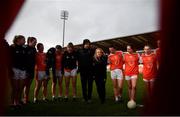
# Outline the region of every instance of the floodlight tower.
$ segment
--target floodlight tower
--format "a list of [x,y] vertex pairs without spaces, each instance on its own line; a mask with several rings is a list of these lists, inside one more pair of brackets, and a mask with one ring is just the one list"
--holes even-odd
[[69,19],[68,18],[68,14],[69,15],[68,11],[64,10],[61,10],[61,19],[63,19],[63,38],[62,47],[64,47],[64,43],[65,33],[65,20]]

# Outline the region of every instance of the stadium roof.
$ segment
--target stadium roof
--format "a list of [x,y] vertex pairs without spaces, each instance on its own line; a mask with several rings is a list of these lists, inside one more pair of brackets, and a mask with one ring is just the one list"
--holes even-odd
[[[126,51],[126,47],[129,43],[130,44],[134,45],[137,50],[142,50],[145,44],[149,44],[152,48],[156,48],[157,47],[156,44],[156,38],[158,34],[158,32],[148,32],[150,33],[145,33],[141,34],[133,35],[123,37],[119,37],[110,39],[104,39],[106,40],[92,42],[92,46],[93,44],[94,46],[102,48],[105,52],[108,52],[108,47],[111,45],[115,46],[115,48],[121,50]],[[78,45],[75,46],[77,47],[82,46],[82,44]]]

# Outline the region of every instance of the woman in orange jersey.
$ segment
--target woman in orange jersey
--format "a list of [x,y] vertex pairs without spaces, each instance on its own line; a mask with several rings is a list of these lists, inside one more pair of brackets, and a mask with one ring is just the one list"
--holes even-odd
[[116,51],[116,49],[112,46],[109,47],[110,55],[108,57],[108,62],[110,66],[111,76],[111,77],[113,84],[114,95],[115,101],[116,102],[122,101],[122,95],[123,79],[123,74],[122,70],[123,66],[123,52],[121,51]]
[[132,100],[136,101],[135,100],[136,90],[136,86],[139,72],[138,70],[139,58],[139,54],[135,52],[134,53],[134,49],[132,45],[127,45],[127,52],[128,53],[124,54],[125,70],[124,72],[125,74],[125,79],[127,80],[128,86],[129,99]]
[[43,52],[44,48],[43,44],[42,43],[38,43],[37,45],[37,49],[38,51],[36,55],[36,68],[37,66],[36,75],[36,79],[34,93],[34,103],[37,103],[38,101],[38,96],[41,85],[43,85],[42,89],[43,95],[43,101],[47,102],[48,101],[46,97],[47,97],[47,86],[48,78],[46,74],[46,54]]
[[60,45],[56,45],[56,52],[55,53],[56,57],[55,55],[56,66],[56,70],[55,77],[53,77],[52,82],[52,100],[55,101],[56,100],[55,95],[56,97],[56,89],[57,79],[58,81],[59,89],[59,93],[58,100],[60,101],[62,97],[62,82],[63,78],[62,73],[62,47]]
[[144,48],[144,53],[140,56],[142,57],[143,69],[143,79],[145,83],[148,93],[149,96],[147,97],[151,97],[152,93],[153,85],[154,85],[154,81],[156,77],[157,71],[157,58],[155,54],[151,52],[151,49],[149,45],[145,45]]

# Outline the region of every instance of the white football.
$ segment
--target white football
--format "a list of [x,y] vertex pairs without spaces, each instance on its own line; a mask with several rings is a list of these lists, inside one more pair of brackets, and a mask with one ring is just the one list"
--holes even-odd
[[134,100],[130,100],[129,102],[128,100],[127,106],[129,109],[133,109],[136,108],[136,102]]

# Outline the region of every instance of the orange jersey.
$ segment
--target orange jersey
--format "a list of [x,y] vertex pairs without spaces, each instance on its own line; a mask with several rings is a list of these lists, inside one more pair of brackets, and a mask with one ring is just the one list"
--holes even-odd
[[37,52],[36,57],[36,58],[37,71],[45,71],[46,69],[46,61],[45,63],[46,59],[46,54],[44,53]]
[[148,55],[142,54],[143,69],[143,78],[149,80],[153,79],[151,78],[156,78],[157,70],[157,58],[155,54],[152,54]]
[[108,57],[108,61],[110,66],[110,70],[118,69],[122,69],[123,67],[123,60],[122,51],[118,51],[114,54],[110,54]]
[[138,75],[139,72],[138,71],[139,57],[137,53],[133,54],[130,54],[128,53],[124,55],[125,67],[125,72],[124,70],[125,75],[130,76],[134,75]]
[[62,64],[61,65],[62,59],[62,54],[56,53],[56,70],[61,70]]

